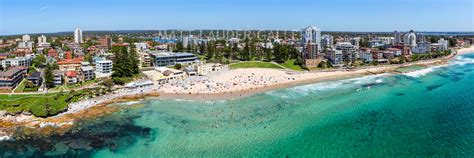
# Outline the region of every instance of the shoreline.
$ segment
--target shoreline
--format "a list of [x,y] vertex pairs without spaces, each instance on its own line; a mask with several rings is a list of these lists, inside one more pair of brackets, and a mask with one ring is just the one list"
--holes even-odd
[[9,116],[0,117],[0,138],[5,139],[13,130],[9,127],[21,126],[42,128],[47,127],[68,127],[73,125],[75,120],[90,119],[113,113],[118,109],[110,108],[107,105],[126,102],[143,100],[147,98],[166,99],[181,99],[203,101],[230,100],[243,98],[265,92],[296,86],[330,81],[347,79],[372,75],[387,73],[399,73],[395,71],[397,68],[418,65],[425,66],[442,65],[447,64],[449,60],[459,55],[470,53],[474,53],[474,47],[459,49],[454,51],[458,52],[449,56],[441,58],[394,65],[388,65],[371,67],[367,67],[351,70],[339,70],[326,72],[322,71],[299,73],[293,75],[299,75],[310,74],[309,77],[261,86],[256,86],[241,89],[215,93],[205,93],[193,94],[188,92],[176,93],[163,93],[160,88],[152,87],[130,90],[122,90],[89,100],[84,100],[70,104],[68,111],[52,117],[44,118],[40,118],[32,116],[21,115],[15,116]]
[[[161,95],[157,98],[170,99],[181,99],[203,101],[212,101],[230,99],[238,99],[243,98],[264,92],[286,88],[301,85],[311,84],[329,81],[340,80],[366,76],[371,75],[376,75],[386,73],[400,73],[394,70],[402,67],[406,67],[418,65],[427,67],[431,66],[447,64],[449,61],[457,56],[470,53],[474,53],[474,45],[468,48],[464,48],[453,50],[455,53],[445,57],[435,59],[425,60],[407,63],[392,65],[375,66],[371,67],[365,67],[357,69],[351,70],[339,70],[324,72],[326,71],[314,72],[308,72],[311,73],[328,73],[326,76],[309,78],[305,79],[281,83],[274,84],[265,86],[258,86],[250,88],[241,89],[237,90],[232,90],[214,93],[215,92],[205,93],[190,93],[189,91],[172,93],[160,91],[159,92]],[[339,75],[335,73],[340,72]]]
[[266,86],[260,86],[249,88],[233,91],[228,91],[213,93],[191,93],[187,92],[175,93],[167,93],[159,92],[160,96],[156,98],[169,99],[180,99],[202,101],[214,101],[230,99],[230,100],[243,98],[264,92],[287,88],[296,86],[319,83],[323,82],[341,80],[373,75],[377,75],[387,73],[400,73],[394,70],[402,67],[406,67],[418,65],[424,66],[441,65],[447,64],[448,60],[456,56],[451,56],[451,57],[435,59],[431,60],[423,61],[419,61],[415,62],[396,65],[374,66],[376,67],[363,68],[352,70],[342,70],[326,72],[308,72],[317,74],[320,73],[328,73],[324,76],[304,79],[281,83],[278,83]]

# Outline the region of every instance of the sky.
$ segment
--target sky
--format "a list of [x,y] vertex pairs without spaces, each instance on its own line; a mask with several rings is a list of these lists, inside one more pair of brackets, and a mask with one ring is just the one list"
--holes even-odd
[[301,29],[307,26],[312,25],[319,27],[324,31],[392,31],[396,30],[405,31],[412,29],[418,31],[474,31],[474,0],[0,0],[0,35],[6,35],[32,33],[46,33],[72,31],[78,27],[85,31],[90,30],[144,30],[175,29],[256,29],[289,30]]

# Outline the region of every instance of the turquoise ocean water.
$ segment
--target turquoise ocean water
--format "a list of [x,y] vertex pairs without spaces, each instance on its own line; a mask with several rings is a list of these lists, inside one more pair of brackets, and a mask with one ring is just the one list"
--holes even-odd
[[[456,57],[449,65],[433,67],[404,74],[386,74],[299,86],[266,92],[242,99],[207,102],[203,101],[156,99],[143,101],[145,107],[128,109],[93,121],[79,122],[76,128],[65,135],[45,138],[29,138],[0,142],[0,152],[5,156],[54,156],[111,157],[295,157],[428,157],[474,157],[474,54]],[[129,106],[127,103],[113,106]]]

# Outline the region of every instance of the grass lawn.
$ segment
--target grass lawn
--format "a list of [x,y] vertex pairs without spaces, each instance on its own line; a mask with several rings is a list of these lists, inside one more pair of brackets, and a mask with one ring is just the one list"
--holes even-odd
[[305,69],[301,68],[301,66],[293,64],[295,63],[295,59],[290,59],[292,60],[288,60],[281,64],[280,65],[286,68],[293,70],[299,71],[303,71]]
[[248,62],[241,62],[229,65],[229,66],[231,69],[246,68],[268,68],[281,69],[283,68],[273,63],[269,62],[262,62],[250,61]]
[[82,97],[89,95],[90,90],[80,90],[82,91],[77,91],[73,93],[66,92],[62,93],[35,94],[27,95],[10,95],[6,94],[4,95],[0,95],[0,110],[4,110],[10,113],[17,114],[21,113],[25,111],[29,112],[38,117],[44,117],[56,115],[62,112],[67,109],[69,103],[77,101]]
[[15,93],[19,93],[23,92],[23,91],[25,88],[26,79],[23,79],[18,85],[14,91]]
[[62,86],[57,86],[49,90],[49,91],[58,92],[67,90],[67,86],[65,85],[60,85]]
[[80,86],[82,85],[78,83],[76,84],[66,85],[67,89],[74,89],[82,87]]

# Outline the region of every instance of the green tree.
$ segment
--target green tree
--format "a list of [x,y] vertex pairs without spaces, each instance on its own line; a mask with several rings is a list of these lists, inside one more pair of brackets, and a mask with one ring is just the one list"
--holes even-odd
[[32,63],[34,67],[39,67],[43,65],[46,61],[46,57],[42,54],[37,56],[33,59]]
[[32,66],[28,67],[27,73],[30,74],[36,72],[37,72],[36,68]]
[[46,66],[44,74],[45,84],[46,87],[49,88],[53,88],[54,86],[54,81],[53,70],[52,66],[48,63]]
[[175,48],[174,52],[183,52],[184,50],[183,42],[182,41],[178,41],[176,44],[176,50]]
[[269,48],[264,48],[265,56],[265,60],[267,61],[271,61],[272,59],[272,50]]
[[215,44],[211,41],[209,41],[207,45],[207,49],[206,56],[207,60],[209,60],[213,59],[215,51]]
[[251,54],[250,56],[251,47],[250,40],[251,39],[247,38],[245,40],[245,45],[243,50],[241,54],[240,60],[247,61],[251,60]]
[[200,54],[204,54],[206,50],[206,44],[203,42],[202,41],[199,45],[199,52]]
[[114,84],[115,83],[111,80],[113,79],[107,79],[100,83],[102,86],[106,87],[108,91],[111,91],[112,88]]
[[180,70],[182,67],[182,65],[178,63],[179,64],[174,65],[174,69]]
[[249,48],[250,46],[249,51],[248,59],[250,60],[253,59],[257,56],[256,51],[257,53],[256,48],[256,42],[255,38],[252,38],[250,41]]
[[233,59],[237,59],[237,55],[241,53],[239,53],[238,43],[237,42],[233,44],[231,51],[230,58]]
[[275,61],[279,63],[281,63],[288,59],[289,46],[285,45],[277,44],[275,44],[274,48],[273,53],[275,57]]
[[328,67],[326,62],[325,61],[321,61],[318,65],[318,68],[320,68],[324,69]]
[[137,74],[139,73],[139,69],[138,64],[139,64],[137,52],[136,54],[135,50],[133,45],[128,52],[127,47],[123,46],[113,46],[112,49],[112,53],[114,53],[115,57],[113,61],[113,65],[112,72],[113,70],[112,77],[114,82],[120,80],[116,78],[125,78],[132,77]]

